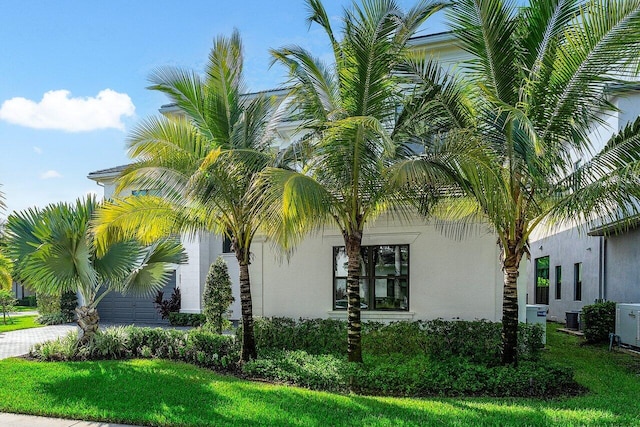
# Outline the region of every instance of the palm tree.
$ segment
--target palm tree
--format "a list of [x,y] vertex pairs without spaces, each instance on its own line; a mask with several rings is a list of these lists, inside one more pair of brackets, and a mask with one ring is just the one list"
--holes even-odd
[[97,331],[99,319],[96,305],[110,292],[115,291],[137,295],[149,295],[161,288],[170,276],[173,264],[184,262],[186,258],[183,248],[176,240],[169,239],[158,241],[146,247],[132,240],[115,243],[105,247],[101,255],[97,255],[94,237],[89,227],[91,219],[99,204],[91,196],[77,200],[74,204],[60,203],[50,205],[41,210],[34,208],[12,214],[8,217],[7,226],[8,252],[15,261],[17,278],[37,292],[45,294],[57,294],[70,291],[80,293],[83,305],[77,308],[78,322],[82,332],[80,343],[88,343]]
[[[326,33],[333,49],[333,64],[328,66],[301,47],[291,46],[272,51],[275,61],[289,68],[292,82],[290,98],[301,122],[300,129],[306,135],[288,151],[297,162],[295,170],[272,168],[266,169],[254,191],[259,195],[259,205],[266,219],[266,233],[285,248],[290,248],[309,232],[326,224],[334,224],[343,235],[348,264],[347,291],[348,343],[348,360],[354,362],[362,362],[361,341],[360,260],[364,226],[390,207],[406,214],[407,195],[403,188],[396,188],[389,172],[389,166],[397,159],[411,151],[406,143],[411,142],[412,127],[424,121],[412,113],[421,105],[419,95],[412,99],[402,90],[410,82],[398,74],[398,66],[408,59],[407,42],[425,20],[444,6],[441,2],[420,2],[406,13],[402,12],[393,0],[367,0],[360,6],[354,3],[344,14],[344,26],[341,40],[337,39],[324,8],[319,0],[308,0],[309,22],[319,24]],[[404,106],[402,114],[398,114],[399,106]]]
[[[532,0],[528,6],[517,8],[514,2],[499,0],[459,0],[449,14],[458,43],[471,57],[465,64],[468,72],[463,92],[468,102],[455,104],[468,123],[475,123],[465,139],[476,141],[478,150],[475,162],[453,162],[451,171],[465,197],[449,198],[441,205],[440,214],[449,219],[482,219],[491,226],[498,238],[504,275],[502,324],[502,363],[516,363],[518,311],[516,282],[523,257],[529,256],[528,242],[532,234],[541,224],[568,221],[583,226],[597,220],[623,220],[637,211],[640,157],[640,121],[631,124],[610,139],[598,153],[588,135],[616,111],[608,88],[637,76],[640,53],[640,2],[636,0],[596,0],[584,2],[577,0]],[[582,158],[591,158],[582,164],[575,162]]]
[[126,170],[120,181],[120,188],[135,186],[158,190],[158,196],[132,197],[110,203],[99,213],[95,228],[98,234],[108,240],[112,231],[146,240],[173,233],[195,234],[200,231],[209,231],[230,238],[240,269],[239,281],[242,312],[242,361],[253,359],[257,355],[253,329],[253,316],[249,267],[251,260],[251,243],[262,222],[248,199],[249,190],[258,172],[275,161],[275,151],[270,147],[275,134],[275,124],[279,118],[274,100],[261,95],[243,95],[245,88],[242,81],[243,61],[241,39],[235,31],[230,38],[220,37],[216,39],[210,54],[204,78],[195,72],[163,67],[151,76],[151,89],[166,93],[180,113],[148,119],[137,127],[129,138],[130,155],[137,161]]

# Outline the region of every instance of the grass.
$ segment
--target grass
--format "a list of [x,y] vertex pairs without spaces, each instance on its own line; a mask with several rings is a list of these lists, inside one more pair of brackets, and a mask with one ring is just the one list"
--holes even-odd
[[35,311],[39,310],[34,306],[16,306],[15,308],[15,312]]
[[4,324],[2,316],[0,316],[0,332],[6,332],[24,329],[34,328],[43,326],[43,325],[36,323],[37,315],[32,315],[30,316],[15,316],[7,317],[7,324]]
[[590,393],[577,397],[552,400],[468,398],[403,399],[330,394],[283,386],[244,381],[185,364],[158,360],[41,363],[17,359],[0,360],[0,411],[15,412],[155,426],[234,426],[270,425],[285,426],[364,425],[373,426],[490,425],[510,426],[531,425],[640,425],[640,413],[637,402],[640,395],[640,359],[624,354],[608,352],[605,347],[582,347],[576,338],[555,333],[556,326],[549,325],[547,358],[575,366],[578,381],[590,389]]

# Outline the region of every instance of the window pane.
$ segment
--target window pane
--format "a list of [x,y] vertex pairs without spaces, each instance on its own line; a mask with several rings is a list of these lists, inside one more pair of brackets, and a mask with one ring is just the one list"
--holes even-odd
[[535,270],[536,284],[535,303],[538,304],[549,304],[549,257],[547,256],[545,257],[537,258],[535,261]]
[[556,296],[555,294],[556,299],[561,299],[562,291],[562,270],[561,266],[556,266],[555,269],[556,279],[555,277],[556,283]]
[[408,268],[408,246],[396,245],[391,245],[387,246],[373,247],[373,260],[375,267],[375,276],[402,275],[406,275]]
[[[334,249],[335,257],[335,266],[334,275],[337,277],[346,277],[348,274],[348,258],[344,247],[340,247]],[[367,259],[368,248],[363,247],[361,251],[360,262],[360,276],[366,276],[365,261],[363,261]]]
[[[336,278],[335,281],[335,289],[336,289],[334,309],[346,309],[348,304],[347,289],[347,278]],[[361,309],[367,309],[369,308],[368,304],[370,292],[369,293],[368,279],[360,279],[360,291]]]
[[408,287],[407,280],[403,278],[390,278],[377,278],[375,281],[375,309],[397,309],[408,310]]

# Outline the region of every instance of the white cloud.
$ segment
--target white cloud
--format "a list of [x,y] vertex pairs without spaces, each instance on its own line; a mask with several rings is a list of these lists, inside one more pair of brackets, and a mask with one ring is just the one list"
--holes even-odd
[[128,94],[116,92],[110,89],[106,89],[99,92],[96,97],[71,97],[71,92],[67,90],[55,90],[46,92],[38,103],[21,97],[12,98],[3,102],[0,108],[0,119],[14,124],[37,129],[53,129],[71,132],[78,132],[112,128],[124,130],[124,125],[121,120],[122,116],[134,116],[135,108]]
[[49,179],[57,178],[61,178],[62,176],[58,171],[52,170],[48,170],[40,175],[40,178],[44,180]]
[[33,148],[34,152],[38,154],[39,155],[40,155],[44,152],[43,151],[40,147],[34,146]]

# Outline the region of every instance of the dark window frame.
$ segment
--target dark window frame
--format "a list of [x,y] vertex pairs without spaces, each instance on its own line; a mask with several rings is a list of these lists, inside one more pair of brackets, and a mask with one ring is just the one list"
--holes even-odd
[[[544,256],[536,258],[534,262],[534,270],[535,300],[535,304],[540,304],[549,305],[549,293],[550,283],[549,279],[550,271],[550,257],[548,256]],[[546,260],[547,265],[546,268],[542,268],[538,265],[542,260]],[[541,280],[546,280],[546,286],[540,286]],[[546,270],[546,276],[544,273]]]
[[582,285],[583,279],[582,275],[583,271],[583,267],[582,262],[574,263],[574,301],[582,301]]
[[[360,276],[359,279],[368,280],[369,290],[368,301],[365,302],[366,307],[361,307],[361,311],[381,311],[404,312],[409,311],[410,303],[410,244],[381,244],[379,245],[363,245],[361,252],[367,252],[367,262],[365,262],[365,276]],[[406,248],[407,258],[406,273],[392,276],[398,280],[406,280],[406,308],[398,308],[394,307],[388,308],[376,308],[375,283],[376,279],[389,279],[390,275],[375,275],[375,263],[372,262],[372,248],[388,247],[389,246],[398,246]],[[337,264],[337,255],[340,250],[346,248],[343,246],[334,246],[332,252],[333,256],[332,267],[333,288],[332,297],[332,309],[338,311],[344,311],[347,309],[336,307],[336,300],[337,283],[338,279],[343,279],[346,281],[347,276],[336,276]]]
[[561,300],[562,298],[562,267],[561,265],[557,265],[556,267],[555,265],[555,299],[557,300]]

